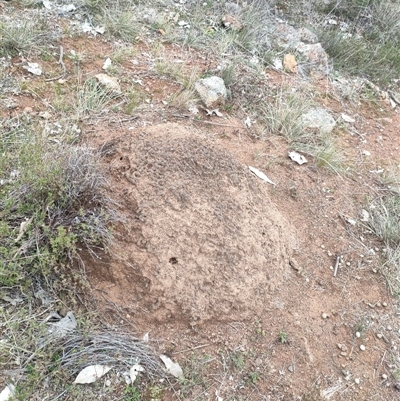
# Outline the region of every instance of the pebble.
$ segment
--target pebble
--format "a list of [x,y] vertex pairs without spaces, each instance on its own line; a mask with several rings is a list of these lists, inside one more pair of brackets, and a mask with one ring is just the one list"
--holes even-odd
[[360,338],[361,337],[361,333],[357,331],[355,334],[357,338]]
[[355,381],[356,384],[360,384],[360,379],[358,378],[356,378]]
[[366,348],[365,345],[361,344],[360,347],[360,349],[361,351],[365,351]]
[[390,331],[392,330],[392,328],[389,324],[389,326],[387,326],[387,330]]
[[377,336],[377,338],[381,339],[383,336],[381,333],[379,333],[375,336]]
[[349,266],[351,265],[350,262],[346,262],[346,265]]
[[106,380],[105,382],[105,386],[109,387],[111,385],[111,381],[110,380]]
[[386,374],[382,374],[382,378],[383,380],[387,380],[388,376]]
[[322,319],[326,319],[330,317],[329,316],[327,313],[323,312],[321,315]]
[[382,303],[383,307],[387,307],[388,304],[385,302]]

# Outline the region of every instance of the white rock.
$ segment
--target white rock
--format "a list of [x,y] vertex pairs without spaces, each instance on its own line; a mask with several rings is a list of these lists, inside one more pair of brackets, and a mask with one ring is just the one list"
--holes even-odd
[[365,345],[361,344],[360,346],[360,350],[362,351],[365,351],[366,349]]
[[23,66],[23,68],[34,75],[40,76],[42,73],[41,67],[38,65],[40,64],[28,62],[28,66]]
[[355,119],[343,113],[342,112],[341,117],[345,122],[351,123],[354,123],[355,121]]
[[225,103],[227,96],[227,90],[224,83],[223,79],[216,76],[212,76],[196,81],[194,86],[200,97],[207,107],[208,108],[216,108],[221,105]]
[[43,0],[42,3],[45,8],[49,10],[53,9],[52,8],[52,6],[51,1],[47,0]]
[[104,63],[102,67],[102,69],[107,70],[110,66],[111,68],[112,62],[110,58],[107,58]]
[[301,116],[302,125],[306,129],[315,129],[319,130],[323,134],[327,134],[331,133],[336,124],[336,123],[332,115],[322,108],[315,108],[310,110],[305,114]]
[[102,85],[112,92],[114,92],[117,94],[121,94],[121,88],[116,78],[111,77],[106,74],[102,73],[100,74],[95,75],[95,77],[101,85]]
[[360,215],[361,213],[361,221],[366,222],[370,221],[369,220],[369,216],[370,218],[368,211],[364,209],[362,209]]
[[9,384],[1,391],[0,396],[0,401],[6,401],[10,400],[14,397],[15,393],[15,388],[13,384]]

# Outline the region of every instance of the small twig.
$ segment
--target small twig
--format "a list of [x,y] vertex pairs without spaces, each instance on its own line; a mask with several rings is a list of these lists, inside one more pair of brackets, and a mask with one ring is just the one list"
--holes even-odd
[[199,120],[198,120],[191,118],[192,121],[201,123],[213,125],[226,127],[237,128],[238,128],[237,126],[226,124],[217,123],[209,121]]
[[213,125],[221,126],[225,127],[238,128],[237,126],[228,124],[224,124],[208,121],[202,120],[198,120],[193,118],[189,116],[183,115],[172,115],[175,117],[184,119],[185,118],[194,122],[196,122]]
[[340,260],[341,260],[341,256],[339,255],[338,257],[337,255],[336,262],[334,270],[333,276],[336,277],[339,266]]
[[209,344],[204,344],[202,345],[201,345],[191,348],[175,352],[172,354],[177,354],[181,353],[188,352],[198,349],[203,348],[211,345]]
[[46,83],[47,82],[53,81],[61,79],[67,74],[67,70],[65,65],[63,61],[63,54],[64,56],[63,46],[60,46],[60,52],[59,59],[57,63],[60,64],[63,70],[63,74],[62,74],[59,76],[51,78],[45,79]]
[[60,64],[62,66],[64,74],[68,73],[67,72],[66,66],[65,65],[63,61],[63,54],[64,56],[63,46],[60,46],[60,54],[58,64]]

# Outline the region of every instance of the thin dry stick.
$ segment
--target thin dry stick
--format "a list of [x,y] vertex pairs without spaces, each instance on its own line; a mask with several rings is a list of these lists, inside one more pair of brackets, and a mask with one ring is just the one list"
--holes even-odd
[[333,276],[336,277],[339,265],[341,258],[340,254],[338,257],[337,255],[336,262],[334,270]]
[[201,345],[191,348],[175,352],[172,354],[177,354],[191,351],[202,348],[209,346],[211,344],[205,344]]
[[66,75],[67,71],[66,67],[63,61],[63,57],[64,53],[63,46],[60,46],[60,54],[59,59],[57,63],[60,64],[63,70],[63,74],[62,74],[59,76],[53,78],[45,79],[46,82],[48,82],[61,79]]

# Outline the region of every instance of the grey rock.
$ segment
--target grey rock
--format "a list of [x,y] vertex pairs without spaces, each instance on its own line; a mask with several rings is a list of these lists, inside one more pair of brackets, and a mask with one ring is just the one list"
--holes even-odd
[[194,86],[199,95],[201,99],[208,108],[216,108],[221,105],[225,103],[227,96],[227,90],[224,83],[223,79],[216,76],[212,76],[196,81]]
[[99,83],[103,86],[108,90],[116,94],[121,94],[121,88],[116,78],[108,76],[107,74],[101,73],[96,75],[95,76],[95,77]]
[[235,3],[231,2],[227,2],[225,5],[226,12],[233,15],[239,15],[242,9],[241,6]]
[[315,44],[319,42],[318,36],[309,30],[309,29],[303,27],[298,30],[300,41],[307,44]]
[[302,125],[306,129],[318,130],[319,132],[324,134],[328,134],[332,131],[336,124],[336,123],[332,115],[322,108],[315,108],[308,111],[308,112],[301,116]]
[[320,43],[308,44],[301,42],[296,47],[297,51],[305,56],[309,65],[309,69],[315,69],[320,70],[326,73],[330,72],[329,71],[329,65],[328,61],[329,57],[325,51]]

